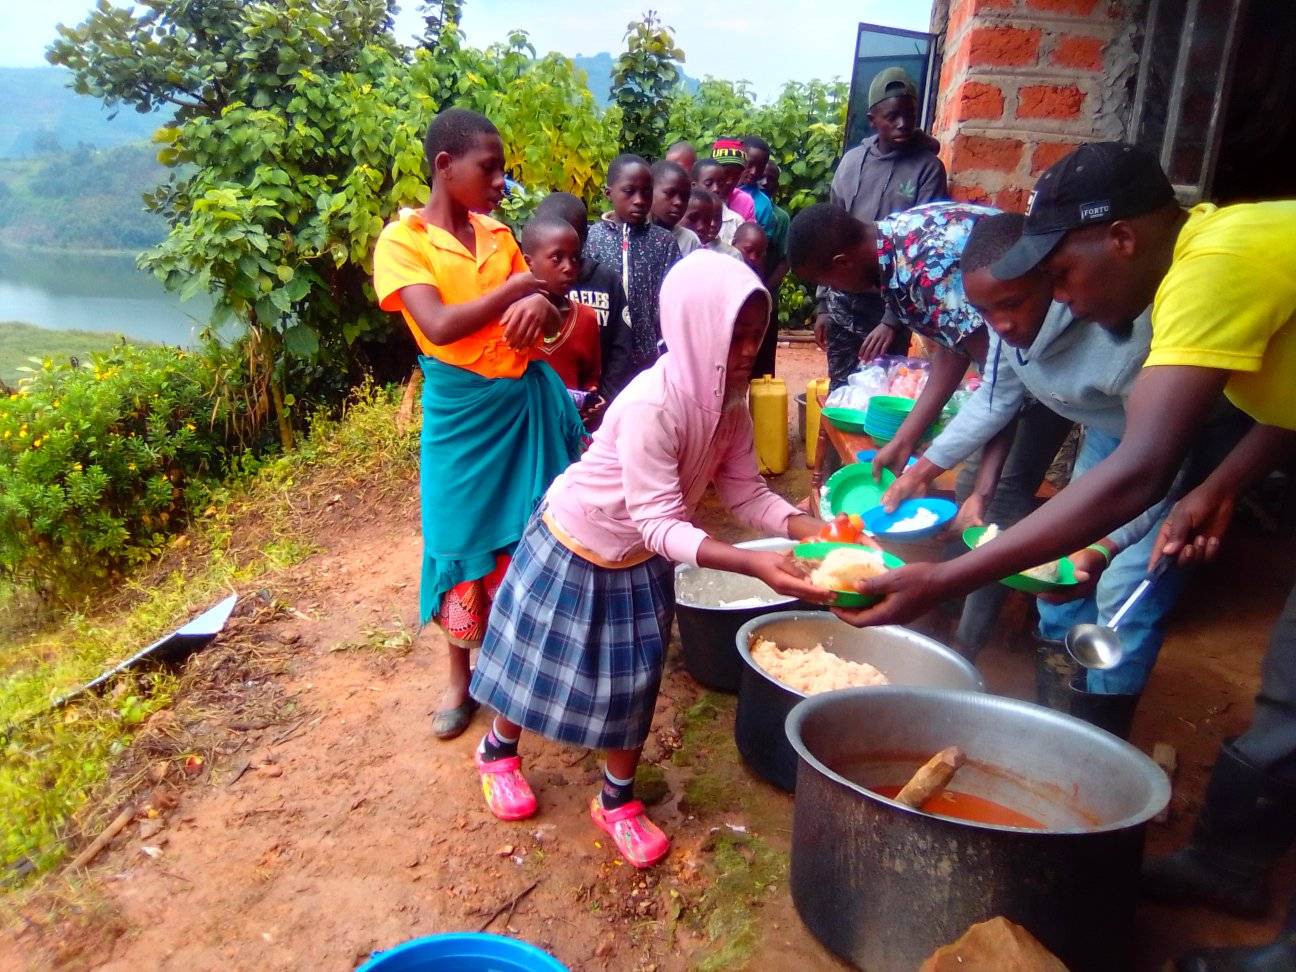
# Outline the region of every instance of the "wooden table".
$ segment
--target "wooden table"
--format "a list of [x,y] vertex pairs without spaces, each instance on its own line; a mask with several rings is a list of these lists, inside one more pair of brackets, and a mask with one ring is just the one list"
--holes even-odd
[[[820,425],[844,466],[858,462],[857,454],[862,451],[878,449],[879,445],[868,435],[861,433],[850,433],[835,427],[830,421],[823,417],[821,412]],[[943,472],[929,487],[929,491],[953,495],[961,464]],[[1047,499],[1056,494],[1057,488],[1046,479],[1041,484],[1036,493],[1036,498]],[[819,396],[821,411],[826,396]]]

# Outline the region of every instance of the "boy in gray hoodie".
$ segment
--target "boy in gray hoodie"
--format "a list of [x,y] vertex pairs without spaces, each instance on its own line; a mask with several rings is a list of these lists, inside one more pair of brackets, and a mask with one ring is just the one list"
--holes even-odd
[[[1125,402],[1148,354],[1152,330],[1147,309],[1120,334],[1076,319],[1066,305],[1051,300],[1051,283],[1041,270],[1008,282],[995,279],[989,266],[1019,238],[1024,216],[1002,214],[978,220],[962,256],[964,291],[992,328],[983,384],[920,459],[896,481],[884,496],[883,505],[891,509],[977,450],[984,448],[976,488],[961,510],[955,529],[984,523],[1016,419],[1028,395],[1056,413],[1086,427],[1073,475],[1078,478],[1116,449],[1125,430]],[[1041,645],[1038,684],[1042,703],[1070,712],[1126,737],[1137,701],[1149,676],[1164,636],[1166,619],[1183,586],[1186,571],[1169,571],[1125,617],[1120,630],[1126,658],[1115,668],[1074,676],[1059,667],[1062,637],[1075,622],[1105,623],[1143,579],[1155,539],[1175,500],[1199,481],[1234,444],[1245,427],[1237,410],[1221,403],[1165,499],[1111,534],[1070,557],[1078,572],[1098,582],[1089,595],[1064,603],[1039,603]]]
[[[916,129],[917,93],[915,85],[901,67],[882,70],[870,83],[868,117],[876,133],[845,154],[834,172],[829,200],[862,221],[873,222],[914,206],[947,198],[946,170],[935,153],[939,146],[928,135]],[[821,287],[817,292],[815,333],[821,347],[827,352],[831,387],[842,385],[863,359],[867,360],[891,350],[904,354],[909,334],[895,318],[887,315],[879,294],[850,294]]]

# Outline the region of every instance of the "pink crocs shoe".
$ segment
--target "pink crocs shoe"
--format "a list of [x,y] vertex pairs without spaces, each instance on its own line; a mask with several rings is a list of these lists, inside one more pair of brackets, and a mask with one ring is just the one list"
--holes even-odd
[[537,812],[537,800],[521,770],[521,757],[515,756],[485,762],[479,753],[476,758],[476,765],[480,775],[482,791],[489,809],[499,820],[512,821],[526,819]]
[[599,797],[595,796],[591,803],[590,814],[595,824],[611,837],[621,855],[636,868],[648,868],[662,860],[670,850],[670,840],[648,817],[643,803],[636,800],[612,810],[604,810]]

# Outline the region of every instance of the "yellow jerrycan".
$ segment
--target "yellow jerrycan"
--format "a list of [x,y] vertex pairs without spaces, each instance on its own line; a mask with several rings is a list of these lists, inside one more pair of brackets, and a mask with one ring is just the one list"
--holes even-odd
[[808,468],[816,468],[817,453],[821,415],[820,395],[827,396],[831,379],[824,377],[808,381],[806,391],[806,419],[805,424],[806,464]]
[[755,433],[755,446],[760,472],[766,475],[777,475],[787,471],[789,451],[788,436],[788,395],[786,385],[782,379],[767,375],[751,380],[749,402]]

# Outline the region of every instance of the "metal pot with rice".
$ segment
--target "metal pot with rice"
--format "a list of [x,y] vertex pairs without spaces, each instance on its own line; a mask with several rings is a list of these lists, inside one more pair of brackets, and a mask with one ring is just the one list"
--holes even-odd
[[[857,629],[824,612],[782,611],[754,618],[738,629],[735,638],[736,654],[742,666],[735,726],[736,745],[746,764],[768,782],[790,793],[796,786],[797,755],[786,734],[785,722],[792,709],[816,689],[815,683],[798,679],[795,666],[771,671],[770,657],[794,658],[796,652],[814,653],[820,662],[833,662],[825,653],[850,664],[837,667],[854,670],[827,674],[830,680],[817,687],[830,688],[845,684],[853,675],[861,680],[855,684],[909,685],[982,692],[985,684],[977,669],[957,652],[919,633],[897,626]],[[760,650],[767,644],[777,645],[777,653]],[[883,676],[880,682],[870,670]]]

